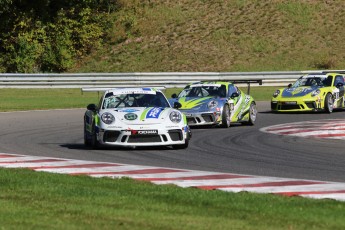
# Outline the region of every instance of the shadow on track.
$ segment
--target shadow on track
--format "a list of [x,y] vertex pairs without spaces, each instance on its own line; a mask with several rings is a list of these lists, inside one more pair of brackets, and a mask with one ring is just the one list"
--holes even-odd
[[170,146],[135,146],[131,147],[113,146],[101,146],[96,149],[94,149],[90,147],[83,144],[75,144],[77,143],[70,144],[66,143],[68,144],[61,144],[60,146],[64,148],[72,149],[77,150],[93,150],[98,151],[96,150],[115,151],[125,151],[144,150],[177,150],[175,149],[174,149]]

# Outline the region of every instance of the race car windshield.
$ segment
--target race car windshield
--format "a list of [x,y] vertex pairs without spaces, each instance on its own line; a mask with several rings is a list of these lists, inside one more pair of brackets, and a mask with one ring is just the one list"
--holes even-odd
[[326,86],[331,86],[332,81],[332,77],[330,76],[321,76],[317,77],[313,76],[314,77],[304,77],[299,79],[294,83],[292,87],[299,87],[308,86],[306,87],[315,86],[321,87]]
[[156,94],[130,94],[106,95],[104,99],[102,108],[104,109],[115,108],[136,107],[170,107],[169,103],[161,92],[157,92]]
[[226,91],[225,86],[219,86],[221,87],[215,86],[199,86],[197,87],[192,87],[186,88],[180,93],[178,97],[205,97],[209,96],[218,97],[225,97],[226,95]]

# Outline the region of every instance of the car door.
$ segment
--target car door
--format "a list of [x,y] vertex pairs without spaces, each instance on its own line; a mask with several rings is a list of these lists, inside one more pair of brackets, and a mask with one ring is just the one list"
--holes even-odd
[[[336,75],[334,81],[333,85],[335,88],[336,86],[339,91],[335,93],[335,103],[340,107],[345,107],[345,100],[344,96],[345,92],[344,85],[344,77],[341,75]],[[339,83],[343,84],[339,86]]]
[[[238,109],[238,103],[241,96],[241,92],[237,87],[232,84],[229,84],[228,87],[228,101],[233,101],[233,107],[232,109],[230,104],[230,107],[232,111],[233,109],[234,108]],[[232,97],[233,93],[238,93],[238,96],[236,97]]]
[[337,98],[340,98],[344,96],[344,81],[344,77],[341,75],[336,75],[335,77],[334,86],[337,86],[340,82],[343,85],[343,86],[342,86],[338,88],[339,90],[339,95],[338,95],[339,97]]

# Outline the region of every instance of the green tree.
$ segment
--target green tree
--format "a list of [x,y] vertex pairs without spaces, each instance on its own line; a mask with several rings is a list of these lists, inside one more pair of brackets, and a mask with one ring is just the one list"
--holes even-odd
[[102,39],[105,35],[106,27],[110,23],[108,14],[116,10],[119,6],[115,0],[2,0],[0,3],[0,72],[60,72],[65,71],[73,66],[78,59],[82,58],[93,49],[97,49],[102,43]]

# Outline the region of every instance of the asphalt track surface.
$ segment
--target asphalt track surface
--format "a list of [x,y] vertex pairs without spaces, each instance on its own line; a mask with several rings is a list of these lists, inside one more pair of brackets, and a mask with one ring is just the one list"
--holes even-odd
[[284,136],[260,132],[260,128],[284,123],[328,119],[345,119],[345,111],[336,111],[331,114],[321,113],[287,114],[277,114],[269,112],[269,102],[258,102],[258,118],[255,126],[246,126],[233,124],[229,129],[217,128],[198,128],[192,129],[193,135],[189,148],[185,150],[175,150],[168,148],[117,149],[111,148],[95,150],[84,147],[83,140],[83,115],[86,109],[39,111],[0,113],[0,152],[5,153],[96,161],[163,167],[253,175],[304,179],[341,182],[345,182],[345,141],[333,139],[319,139],[288,136]]

